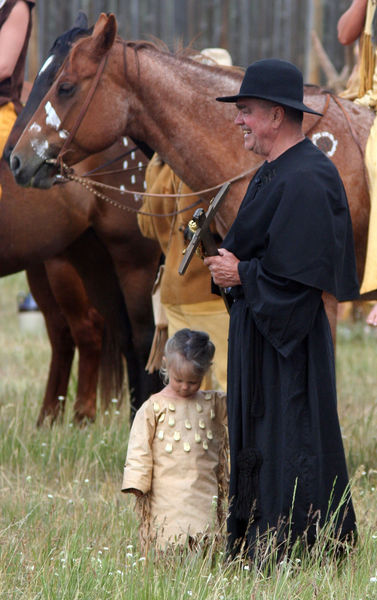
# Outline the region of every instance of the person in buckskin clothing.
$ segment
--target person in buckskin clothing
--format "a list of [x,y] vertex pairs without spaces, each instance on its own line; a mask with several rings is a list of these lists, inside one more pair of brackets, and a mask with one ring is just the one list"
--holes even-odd
[[146,551],[149,543],[155,542],[158,549],[165,549],[174,543],[191,545],[211,533],[218,532],[223,520],[222,505],[227,484],[226,423],[226,401],[224,393],[215,391],[204,391],[199,389],[204,375],[210,366],[214,353],[214,346],[205,332],[182,329],[167,341],[165,352],[165,366],[168,383],[162,391],[151,396],[137,412],[131,429],[123,480],[122,491],[137,495],[137,508],[141,516],[140,533],[142,550]]

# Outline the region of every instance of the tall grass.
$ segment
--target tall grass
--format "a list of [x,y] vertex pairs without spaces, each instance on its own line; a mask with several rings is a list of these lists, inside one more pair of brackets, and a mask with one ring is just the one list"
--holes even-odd
[[337,361],[340,418],[350,473],[353,478],[353,497],[359,525],[359,540],[339,564],[321,541],[311,556],[295,555],[277,565],[273,571],[238,561],[229,564],[225,559],[223,546],[187,554],[181,551],[164,558],[152,555],[146,560],[138,551],[137,528],[132,499],[121,495],[120,488],[128,435],[128,411],[126,405],[99,416],[95,424],[82,428],[74,427],[71,422],[75,385],[75,376],[70,387],[66,413],[62,422],[52,428],[36,429],[35,425],[46,381],[49,357],[49,345],[45,334],[25,334],[20,330],[16,306],[16,293],[26,288],[24,276],[20,274],[0,279],[0,598],[12,600],[140,599],[253,600],[309,600],[313,599],[368,600],[377,598],[377,419],[375,410],[377,390],[377,337],[372,333],[366,334],[363,324],[339,326]]

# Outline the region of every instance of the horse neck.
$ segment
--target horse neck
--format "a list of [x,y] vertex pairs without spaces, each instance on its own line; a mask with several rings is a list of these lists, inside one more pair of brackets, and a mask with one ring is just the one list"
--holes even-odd
[[[250,158],[242,150],[242,140],[238,129],[233,123],[235,112],[234,107],[215,102],[216,96],[235,92],[239,89],[241,74],[217,68],[210,68],[190,60],[147,48],[138,49],[132,58],[133,49],[127,48],[127,61],[126,86],[131,88],[128,123],[126,133],[146,142],[159,154],[190,187],[197,189],[217,184],[222,180],[234,176],[250,163]],[[238,148],[236,167],[225,149]]]

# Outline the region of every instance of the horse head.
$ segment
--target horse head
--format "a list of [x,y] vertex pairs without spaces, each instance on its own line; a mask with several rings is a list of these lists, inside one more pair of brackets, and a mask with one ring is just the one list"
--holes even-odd
[[[52,53],[43,66],[37,78],[31,97],[11,135],[8,152],[11,168],[16,180],[19,185],[48,188],[55,182],[57,168],[50,160],[56,158],[76,123],[78,127],[74,140],[70,142],[68,151],[63,158],[67,164],[77,163],[87,156],[112,145],[119,136],[120,130],[107,127],[101,133],[101,147],[96,140],[96,126],[91,113],[92,106],[88,105],[84,114],[80,116],[80,110],[87,98],[100,64],[108,61],[108,54],[115,41],[117,29],[115,17],[101,14],[90,36],[88,29],[76,31],[76,37],[65,38],[65,44],[61,38],[53,46],[60,53]],[[104,73],[97,83],[93,93],[97,111],[100,103],[103,117],[107,123],[114,121],[114,115],[121,120],[121,116],[111,103],[107,93],[106,78]],[[13,141],[19,136],[18,141],[12,151]],[[27,125],[20,136],[19,132],[27,121]],[[41,102],[41,89],[45,93]],[[108,136],[103,137],[107,129]]]
[[51,87],[56,75],[74,42],[84,36],[89,36],[93,28],[88,29],[88,21],[84,12],[80,11],[76,19],[72,28],[64,33],[56,39],[49,51],[47,58],[37,74],[26,103],[22,111],[15,122],[8,138],[3,154],[3,158],[9,163],[10,157],[15,145],[26,125],[37,108],[41,99]]

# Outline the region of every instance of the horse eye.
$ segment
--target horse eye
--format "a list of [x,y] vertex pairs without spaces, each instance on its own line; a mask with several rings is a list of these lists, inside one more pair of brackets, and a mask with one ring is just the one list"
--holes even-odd
[[58,89],[58,95],[67,97],[73,95],[73,94],[75,90],[75,86],[73,83],[69,82],[63,82],[59,84]]

